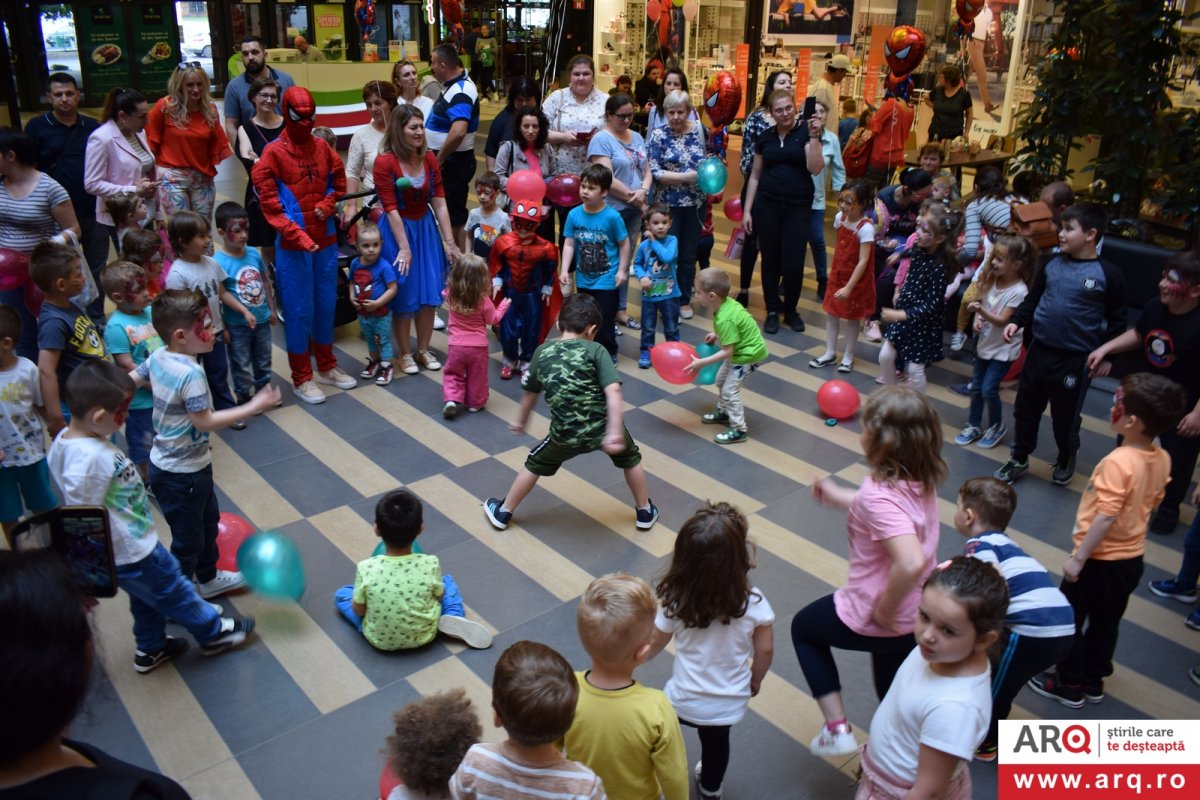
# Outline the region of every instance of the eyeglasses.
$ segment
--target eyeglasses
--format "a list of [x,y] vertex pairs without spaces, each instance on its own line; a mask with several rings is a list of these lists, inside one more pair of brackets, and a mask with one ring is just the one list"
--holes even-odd
[[265,100],[269,100],[273,101],[278,100],[279,95],[271,93],[260,92],[257,96],[260,99]]
[[614,114],[613,116],[617,119],[628,122],[632,120],[634,115],[631,111],[630,113],[620,114]]
[[202,64],[198,61],[184,61],[177,64],[177,69],[181,70],[196,69],[200,69]]

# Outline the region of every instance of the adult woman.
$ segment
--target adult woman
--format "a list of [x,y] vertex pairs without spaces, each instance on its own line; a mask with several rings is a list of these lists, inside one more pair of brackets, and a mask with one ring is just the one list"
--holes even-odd
[[[283,117],[276,112],[282,93],[281,85],[267,73],[253,82],[250,87],[249,96],[255,107],[255,114],[239,128],[236,141],[238,158],[243,163],[248,175],[268,144],[276,139],[285,127]],[[244,198],[244,206],[247,211],[249,223],[249,235],[248,244],[259,248],[265,262],[274,263],[276,233],[263,216],[260,203],[252,182],[248,181]]]
[[[770,334],[778,333],[780,311],[793,331],[802,332],[806,327],[797,310],[802,279],[802,255],[806,246],[815,189],[811,176],[820,174],[824,166],[821,138],[824,127],[815,116],[808,121],[807,130],[797,124],[795,102],[790,92],[775,90],[768,99],[768,108],[776,125],[758,137],[744,208],[744,224],[749,232],[756,232],[762,256],[763,289],[767,312],[763,332]],[[784,259],[785,240],[790,251],[799,255]],[[781,277],[784,293],[781,310],[779,291]]]
[[541,105],[542,96],[540,86],[529,77],[522,75],[514,79],[509,89],[506,106],[497,115],[491,124],[484,149],[485,159],[489,171],[494,171],[498,152],[503,142],[513,137],[512,118],[517,109],[538,109]]
[[662,80],[663,69],[661,63],[653,60],[646,64],[643,75],[634,85],[634,99],[639,108],[643,109],[657,98]]
[[544,101],[543,110],[550,124],[549,143],[555,146],[558,159],[559,174],[570,173],[579,175],[587,164],[587,146],[592,135],[603,126],[608,96],[594,86],[595,67],[590,55],[577,55],[569,63],[570,85],[554,92]]
[[986,234],[993,241],[998,234],[1007,230],[1011,222],[1011,204],[1016,199],[1009,191],[1003,173],[996,166],[985,166],[978,170],[974,185],[974,196],[967,204],[964,211],[965,233],[963,243],[956,254],[960,264],[968,265],[981,259],[982,234]]
[[434,101],[421,93],[417,69],[414,63],[408,60],[401,60],[394,65],[392,73],[392,83],[396,91],[396,103],[415,105],[426,117],[432,110]]
[[80,230],[69,195],[59,183],[37,169],[37,150],[35,141],[26,134],[9,128],[0,128],[0,248],[13,252],[4,254],[6,273],[3,277],[6,289],[0,292],[0,302],[13,307],[21,317],[22,327],[16,353],[37,363],[37,320],[25,305],[24,288],[28,281],[28,257],[37,245],[64,230],[68,230],[78,239]]
[[[547,144],[548,122],[538,107],[518,107],[514,110],[511,127],[512,137],[502,143],[498,152],[493,170],[499,178],[502,192],[507,192],[509,178],[513,173],[522,170],[533,170],[547,180],[555,173],[557,165],[554,147]],[[543,206],[544,218],[538,229],[538,235],[550,242],[554,240],[554,228],[553,217],[548,212],[548,207]]]
[[[450,234],[451,229],[437,156],[426,149],[424,116],[415,106],[404,104],[394,110],[374,168],[375,187],[386,214],[386,224],[380,226],[382,241],[381,257],[393,263],[402,280],[398,292],[390,304],[393,314],[393,335],[400,352],[396,366],[405,374],[416,374],[419,364],[429,370],[441,369],[441,364],[429,349],[434,320],[434,310],[441,303],[447,259],[456,259],[460,253]],[[415,318],[418,347],[414,358],[409,336]],[[395,180],[406,177],[411,187],[397,192]]]
[[[792,75],[786,71],[776,71],[768,75],[760,103],[746,118],[743,129],[741,155],[739,165],[743,178],[741,197],[744,209],[750,175],[753,167],[756,142],[759,137],[773,125],[768,107],[769,96],[776,91],[793,92]],[[756,260],[758,256],[757,237],[746,230],[740,261],[740,274],[739,291],[736,299],[744,306],[748,306],[750,289]]]
[[105,205],[104,198],[124,194],[138,194],[147,206],[147,220],[154,220],[156,216],[155,196],[157,192],[156,167],[144,130],[148,116],[148,106],[142,95],[134,89],[114,88],[107,95],[101,117],[102,125],[88,138],[85,161],[84,186],[88,193],[96,197],[96,220],[110,229],[110,235],[115,234],[115,223]]
[[677,282],[680,290],[680,318],[689,319],[693,316],[690,299],[695,277],[696,250],[706,211],[706,197],[697,185],[697,168],[705,156],[705,141],[702,126],[691,118],[693,109],[689,96],[680,90],[665,96],[663,103],[669,126],[651,131],[647,145],[656,201],[664,203],[671,208],[671,234],[678,238]]
[[[388,121],[396,106],[397,98],[395,87],[390,83],[369,80],[363,87],[362,96],[370,115],[370,121],[356,130],[351,139],[345,165],[347,181],[347,194],[374,189],[374,163],[387,130]],[[343,216],[348,221],[355,215],[366,198],[348,200],[343,203]],[[415,91],[415,69],[413,87]]]
[[980,98],[984,104],[985,113],[991,114],[999,105],[991,101],[988,85],[988,74],[986,59],[984,54],[985,44],[988,37],[993,31],[994,13],[990,7],[988,0],[984,0],[983,6],[979,11],[974,20],[974,28],[968,39],[967,47],[970,64],[978,82]]
[[192,210],[211,220],[215,197],[214,181],[218,163],[233,154],[216,106],[209,95],[208,78],[198,64],[177,66],[168,81],[167,95],[156,102],[149,114],[146,129],[147,139],[159,169],[160,186],[159,199],[164,217],[183,210]]
[[[817,296],[820,301],[824,299],[827,277],[827,256],[825,236],[826,190],[827,182],[837,198],[845,183],[845,172],[838,135],[834,132],[824,128],[821,137],[823,168],[820,174],[812,177],[814,192],[808,239],[817,281]],[[816,104],[816,116],[824,127],[829,110],[819,100]]]
[[[646,132],[647,137],[656,128],[665,127],[668,123],[663,105],[666,95],[674,91],[689,92],[686,74],[679,67],[672,67],[667,69],[655,100],[655,105],[650,108],[647,119]],[[690,119],[700,122],[699,113],[693,108]]]
[[[0,647],[6,655],[0,662],[0,682],[5,687],[0,696],[0,716],[6,723],[0,727],[0,797],[86,797],[98,790],[107,797],[153,797],[165,800],[186,800],[190,796],[175,782],[159,774],[122,762],[91,746],[65,738],[65,733],[82,705],[93,678],[95,647],[83,597],[57,554],[45,549],[26,552],[0,552]],[[122,786],[126,794],[116,794]]]
[[[604,165],[613,172],[613,181],[605,200],[608,206],[619,213],[624,222],[633,248],[641,230],[641,223],[652,178],[649,170],[647,145],[640,134],[629,128],[635,112],[632,99],[627,94],[617,93],[606,100],[606,127],[594,136],[588,146],[588,156],[591,163]],[[640,323],[626,315],[627,293],[621,290],[616,321],[632,329],[640,329]]]
[[963,82],[961,72],[956,66],[947,65],[940,71],[938,84],[924,101],[933,111],[928,133],[929,141],[934,142],[960,137],[971,128],[973,113],[973,101]]
[[492,91],[496,60],[498,53],[498,44],[488,25],[481,25],[480,34],[476,40],[473,55],[478,74],[477,86],[484,99],[490,99]]

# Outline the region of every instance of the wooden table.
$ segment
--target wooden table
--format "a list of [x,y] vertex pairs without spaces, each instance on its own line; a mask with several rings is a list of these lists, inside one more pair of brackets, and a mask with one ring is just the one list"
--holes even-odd
[[[976,169],[986,166],[998,166],[1003,170],[1007,162],[1013,158],[1013,154],[995,150],[982,150],[973,155],[965,150],[952,154],[942,162],[942,167],[953,170],[961,191],[962,183],[962,172],[964,168],[972,168]],[[905,155],[905,165],[910,166],[920,166],[920,160],[919,151],[908,151]]]

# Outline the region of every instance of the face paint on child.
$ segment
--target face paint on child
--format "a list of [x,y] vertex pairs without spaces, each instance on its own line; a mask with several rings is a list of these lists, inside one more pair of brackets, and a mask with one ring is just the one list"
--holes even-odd
[[129,409],[133,398],[133,394],[128,394],[113,413],[114,422],[119,426],[124,424],[127,418]]
[[126,281],[123,291],[123,299],[125,303],[130,304],[138,301],[147,288],[147,282],[145,276],[140,276]]
[[194,324],[193,331],[197,338],[204,343],[212,342],[214,338],[213,327],[213,317],[209,308],[205,307],[202,311]]
[[1184,280],[1178,270],[1172,269],[1166,269],[1163,273],[1160,283],[1160,288],[1164,295],[1174,298],[1186,296],[1191,288],[1191,284]]
[[1110,417],[1112,424],[1116,424],[1125,414],[1125,408],[1123,403],[1124,397],[1123,387],[1118,386],[1113,397],[1113,403],[1110,412]]

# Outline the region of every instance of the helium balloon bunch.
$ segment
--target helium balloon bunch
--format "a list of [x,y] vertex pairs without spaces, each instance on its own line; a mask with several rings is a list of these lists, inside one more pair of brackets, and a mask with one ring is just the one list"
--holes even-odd
[[377,30],[376,19],[376,9],[375,0],[356,0],[355,5],[354,15],[360,34],[362,42],[367,42]]
[[[702,109],[709,121],[710,134],[707,151],[724,162],[728,138],[728,123],[734,120],[742,99],[742,89],[734,74],[726,70],[721,70],[710,76],[704,85]],[[723,179],[722,186],[708,194],[716,194],[723,186]]]
[[918,67],[927,51],[927,42],[924,33],[917,28],[905,24],[894,28],[890,33],[884,43],[884,54],[890,70],[886,80],[886,94],[908,101],[913,84],[911,73]]
[[441,0],[440,5],[443,22],[453,35],[456,45],[461,53],[465,34],[463,26],[464,12],[464,0]]

